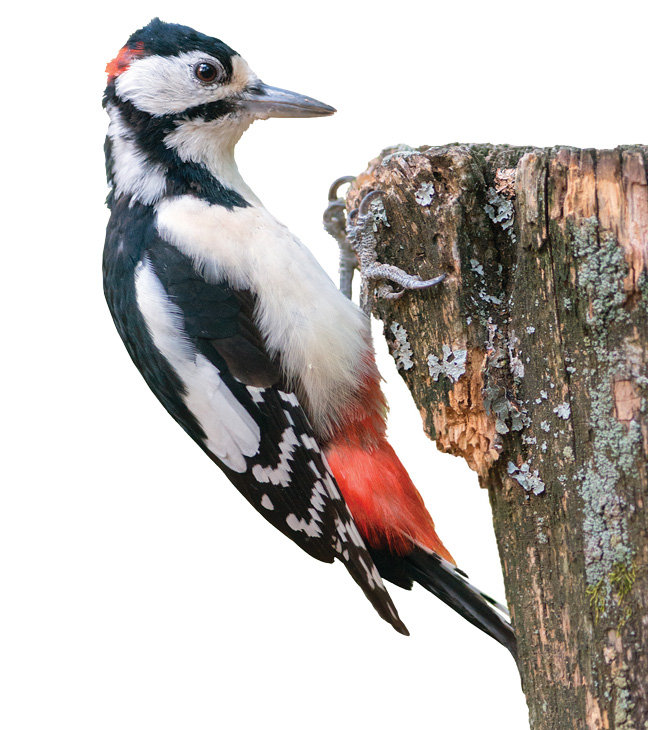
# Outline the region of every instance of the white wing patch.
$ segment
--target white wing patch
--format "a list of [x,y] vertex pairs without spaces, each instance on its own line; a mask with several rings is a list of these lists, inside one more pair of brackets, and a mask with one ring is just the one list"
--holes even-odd
[[265,389],[259,387],[253,386],[247,386],[246,388],[251,396],[254,403],[259,404],[264,402],[264,395]]
[[261,500],[261,506],[270,511],[274,510],[274,505],[271,500],[269,496],[266,494],[264,494]]
[[[304,518],[299,519],[295,514],[291,513],[286,518],[286,523],[292,530],[305,533],[310,537],[321,537],[322,531],[319,523],[322,522],[322,514],[326,508],[326,503],[322,497],[327,493],[321,481],[316,480],[312,489],[310,502],[311,506],[308,511],[311,518],[309,521]],[[338,521],[336,519],[336,527]]]
[[299,442],[293,427],[289,426],[284,431],[281,441],[279,445],[280,455],[278,463],[276,467],[263,467],[257,464],[253,467],[252,472],[255,479],[260,483],[270,483],[276,486],[288,487],[291,483],[292,475],[290,461],[295,448]]
[[322,533],[314,518],[309,521],[303,519],[299,519],[292,513],[287,516],[286,521],[287,525],[294,531],[306,533],[309,537],[321,537]]
[[294,407],[299,407],[299,402],[297,398],[294,393],[287,393],[283,391],[279,391],[279,395],[282,400],[288,403]]
[[186,405],[200,425],[206,436],[205,443],[208,449],[227,466],[236,472],[243,473],[247,467],[245,459],[258,453],[261,435],[258,425],[222,381],[219,370],[201,354],[197,353],[183,331],[181,311],[169,298],[148,260],[144,259],[136,268],[135,279],[137,303],[156,347],[169,363],[185,386],[186,392],[182,397]]
[[315,438],[312,437],[306,434],[301,434],[301,440],[304,446],[309,449],[316,452],[316,453],[320,453],[320,448]]

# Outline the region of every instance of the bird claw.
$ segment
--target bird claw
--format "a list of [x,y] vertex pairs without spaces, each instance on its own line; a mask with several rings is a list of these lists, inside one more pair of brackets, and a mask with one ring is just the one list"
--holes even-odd
[[382,190],[378,189],[378,190],[371,191],[364,196],[362,200],[358,209],[358,216],[364,219],[370,212],[370,203],[379,198],[386,197],[386,193]]
[[406,291],[413,291],[431,288],[445,279],[445,273],[429,280],[423,280],[417,275],[411,275],[395,266],[378,262],[375,248],[376,242],[374,233],[376,229],[377,222],[381,220],[388,225],[384,211],[377,211],[374,203],[387,194],[382,190],[374,190],[364,196],[357,210],[350,213],[348,217],[347,226],[348,236],[358,254],[362,276],[367,279],[381,279],[391,281],[402,287],[401,291],[395,292],[388,286],[381,286],[377,292],[378,296],[389,299],[400,299]]
[[385,279],[400,285],[405,290],[421,290],[433,287],[445,279],[447,275],[443,274],[429,280],[423,280],[417,275],[412,275],[408,274],[403,270],[394,266],[375,262],[366,268],[366,271],[363,267],[362,273],[366,278],[375,279]]
[[355,180],[355,176],[344,176],[335,180],[332,184],[329,190],[328,197],[329,202],[334,202],[340,200],[344,203],[344,202],[338,195],[338,190],[342,185],[351,183]]
[[355,178],[351,176],[344,176],[334,181],[329,190],[328,197],[329,203],[323,214],[323,221],[325,230],[336,239],[340,251],[339,258],[340,290],[347,298],[351,299],[352,293],[352,281],[355,270],[359,268],[358,259],[346,232],[348,224],[346,213],[346,207],[344,199],[338,197],[338,191],[341,186],[352,182]]
[[328,197],[329,202],[323,217],[325,230],[337,240],[340,251],[340,290],[350,299],[354,270],[359,268],[364,279],[386,280],[399,285],[402,289],[396,292],[388,285],[383,285],[377,289],[377,296],[388,299],[400,299],[406,291],[415,291],[431,288],[445,279],[445,273],[430,280],[423,280],[417,275],[411,275],[395,266],[378,262],[375,249],[376,245],[375,232],[380,221],[388,225],[384,212],[372,204],[387,194],[381,190],[374,190],[365,195],[357,208],[352,211],[345,217],[346,208],[344,199],[337,197],[339,188],[343,185],[353,181],[354,177],[346,176],[334,181],[329,190]]

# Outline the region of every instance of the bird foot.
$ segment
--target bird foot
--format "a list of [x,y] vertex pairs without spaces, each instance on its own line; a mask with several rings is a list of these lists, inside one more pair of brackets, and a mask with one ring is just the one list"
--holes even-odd
[[346,232],[346,207],[344,199],[338,196],[338,190],[342,185],[352,182],[355,178],[351,176],[344,176],[334,181],[329,190],[328,197],[328,205],[323,214],[323,222],[325,230],[337,241],[340,252],[339,257],[340,291],[351,300],[352,292],[352,282],[355,270],[359,268],[358,259]]
[[340,289],[344,295],[351,299],[352,283],[355,270],[359,269],[364,280],[381,280],[395,283],[400,286],[400,290],[396,291],[388,284],[383,284],[376,288],[376,296],[387,299],[400,299],[406,291],[413,291],[431,288],[445,279],[445,273],[430,280],[423,280],[417,275],[411,275],[396,266],[380,263],[377,259],[375,234],[380,223],[389,226],[381,199],[386,194],[381,190],[373,191],[364,196],[358,208],[346,216],[346,208],[344,199],[338,196],[339,187],[356,179],[351,176],[338,178],[331,186],[328,195],[328,205],[323,216],[325,230],[337,241],[340,251]]
[[378,288],[376,293],[380,297],[390,299],[400,299],[405,292],[431,288],[445,279],[445,273],[430,280],[422,280],[420,276],[409,274],[405,271],[395,266],[381,263],[377,260],[375,234],[380,223],[389,226],[381,198],[386,195],[381,189],[371,192],[364,196],[357,210],[350,212],[347,223],[347,237],[358,257],[363,279],[387,280],[401,286],[401,291],[395,291],[388,285],[384,285]]

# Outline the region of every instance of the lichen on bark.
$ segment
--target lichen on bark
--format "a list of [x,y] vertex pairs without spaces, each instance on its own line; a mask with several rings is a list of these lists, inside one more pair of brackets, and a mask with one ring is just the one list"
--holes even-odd
[[[384,323],[386,335],[423,418],[425,430],[442,450],[464,457],[490,495],[509,603],[519,641],[523,680],[533,729],[642,730],[648,717],[648,519],[645,506],[648,493],[648,147],[631,147],[614,150],[541,149],[480,145],[453,145],[441,148],[392,148],[384,151],[354,183],[347,198],[350,211],[369,190],[384,189],[384,218],[375,225],[377,258],[426,279],[445,273],[445,282],[429,291],[405,294],[400,300],[384,300],[375,283],[364,283],[363,300]],[[403,360],[403,331],[409,348]]]

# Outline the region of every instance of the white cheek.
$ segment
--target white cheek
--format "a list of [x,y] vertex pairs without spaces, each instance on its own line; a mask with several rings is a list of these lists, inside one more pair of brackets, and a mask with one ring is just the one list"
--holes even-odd
[[172,57],[152,56],[134,61],[128,70],[116,79],[116,91],[119,97],[132,103],[140,110],[156,116],[172,113],[180,113],[189,107],[208,101],[207,89],[197,82],[193,82],[191,75],[191,63],[186,54],[180,56]]
[[219,100],[241,91],[250,83],[256,79],[244,60],[237,56],[232,57],[233,74],[230,82],[225,85],[203,85],[193,76],[193,68],[197,62],[208,60],[204,53],[197,51],[191,51],[171,57],[151,56],[135,60],[128,69],[115,80],[117,94],[120,98],[131,102],[139,109],[154,116],[161,116],[167,114],[177,114],[195,106]]

